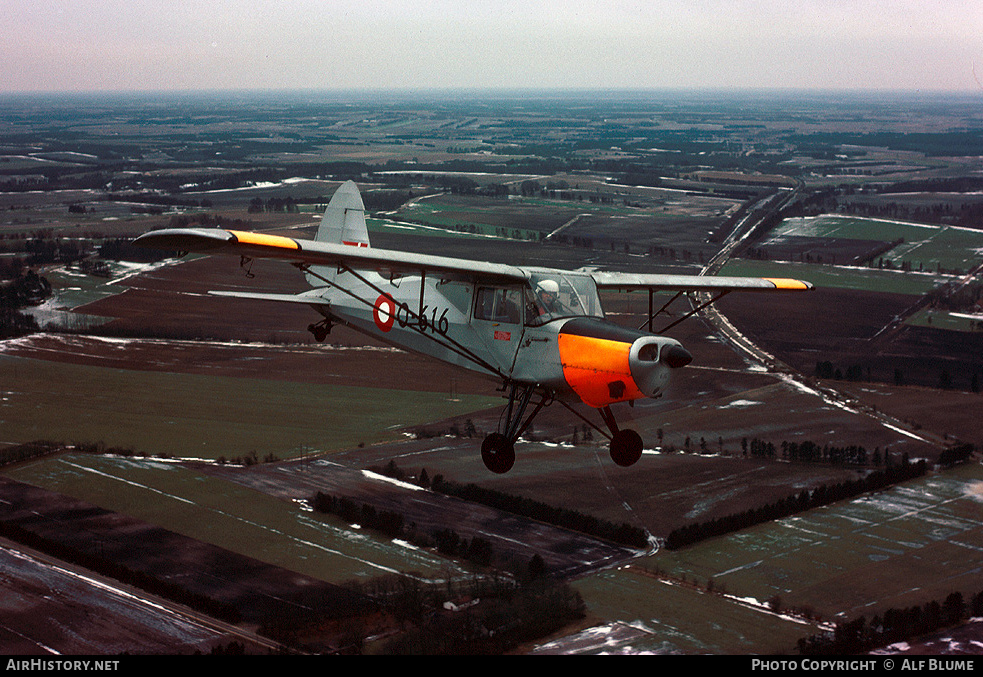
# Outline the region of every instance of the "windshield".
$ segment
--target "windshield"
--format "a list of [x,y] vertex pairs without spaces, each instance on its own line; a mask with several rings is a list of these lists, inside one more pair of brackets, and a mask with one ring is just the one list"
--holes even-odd
[[529,285],[525,290],[526,324],[534,326],[562,317],[581,316],[603,317],[597,291],[593,279],[589,275],[551,272],[531,275]]

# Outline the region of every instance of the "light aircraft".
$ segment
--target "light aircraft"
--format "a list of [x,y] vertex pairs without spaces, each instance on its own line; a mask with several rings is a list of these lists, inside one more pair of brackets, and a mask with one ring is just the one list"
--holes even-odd
[[[349,180],[339,187],[328,204],[314,240],[214,228],[183,228],[152,231],[135,239],[137,245],[172,251],[239,256],[244,268],[255,258],[280,259],[302,270],[313,289],[297,294],[210,292],[217,295],[302,304],[312,307],[324,318],[307,328],[321,342],[335,324],[347,326],[396,346],[501,379],[508,400],[497,430],[486,436],[480,449],[484,465],[496,474],[510,471],[515,460],[514,444],[545,405],[558,402],[610,439],[610,455],[616,464],[629,467],[641,457],[643,443],[637,431],[619,428],[610,405],[645,398],[658,398],[665,392],[672,372],[690,363],[692,356],[677,340],[652,331],[652,320],[683,294],[701,295],[688,314],[672,323],[670,327],[732,291],[798,291],[812,289],[811,283],[787,279],[601,272],[587,269],[572,271],[495,263],[371,248],[358,186]],[[644,290],[649,292],[649,317],[645,330],[623,327],[604,319],[598,290]],[[607,432],[582,415],[572,405],[582,402],[599,411]],[[654,293],[676,292],[660,310],[652,313]],[[717,295],[702,301],[705,294]]]

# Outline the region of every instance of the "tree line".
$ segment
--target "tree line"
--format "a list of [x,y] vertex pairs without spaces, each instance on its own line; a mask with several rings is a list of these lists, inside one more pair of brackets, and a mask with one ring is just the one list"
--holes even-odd
[[[583,619],[586,613],[586,606],[578,592],[566,583],[548,578],[541,578],[518,585],[501,579],[493,579],[478,587],[471,598],[475,603],[457,611],[440,611],[419,615],[416,625],[384,644],[381,654],[389,655],[466,655],[483,656],[504,654],[526,643],[538,640],[560,630],[569,623]],[[427,611],[434,607],[419,605],[419,611]]]
[[[154,262],[171,255],[167,253],[133,246],[131,238],[107,238],[92,234],[74,238],[52,237],[46,233],[33,236],[20,238],[8,238],[2,251],[11,255],[0,257],[0,279],[14,279],[25,275],[31,266],[42,266],[48,264],[75,264],[82,268],[79,264],[91,258],[95,254],[105,260],[121,260],[137,262]],[[184,227],[197,222],[186,216],[173,217],[171,227]],[[210,215],[200,215],[199,219],[207,221]]]
[[461,484],[441,479],[434,482],[431,487],[434,491],[498,509],[514,514],[582,533],[625,546],[636,548],[646,548],[649,542],[648,534],[645,530],[626,523],[617,524],[571,509],[552,506],[539,501],[490,489],[480,487],[473,483]]
[[185,605],[208,615],[233,623],[241,622],[241,614],[234,606],[198,593],[193,592],[182,586],[146,572],[132,569],[108,558],[88,552],[78,547],[51,539],[36,533],[10,521],[0,521],[0,536],[4,537],[45,553],[60,560],[74,564],[110,577],[121,582]]
[[[618,544],[636,548],[646,548],[649,542],[648,533],[643,529],[625,523],[617,524],[566,508],[558,508],[542,502],[496,490],[483,488],[473,483],[461,484],[445,479],[442,474],[436,474],[431,480],[425,468],[418,475],[418,484],[438,493],[487,506],[513,514],[582,533]],[[378,472],[397,479],[405,479],[407,473],[391,461]]]
[[65,447],[62,444],[44,440],[39,440],[31,442],[18,444],[3,448],[0,448],[0,467],[45,456],[59,451]]
[[404,516],[396,511],[380,510],[367,503],[362,503],[347,497],[332,496],[319,491],[311,500],[312,508],[317,512],[337,516],[350,524],[358,524],[364,528],[379,532],[389,538],[402,538],[419,547],[432,547],[445,556],[459,558],[481,566],[488,566],[492,564],[494,552],[491,542],[478,536],[474,536],[469,540],[451,529],[440,529],[431,534],[424,533],[412,525],[406,524]]
[[[551,506],[542,502],[495,490],[482,488],[473,483],[463,484],[451,481],[438,473],[431,476],[424,467],[415,477],[391,460],[385,466],[373,468],[374,471],[400,481],[413,481],[420,486],[445,495],[480,504],[513,514],[582,533],[627,547],[644,548],[649,545],[649,535],[645,530],[625,523],[618,524],[573,510]],[[345,507],[352,521],[362,522],[356,505],[346,502]],[[397,533],[392,515],[385,518],[392,524],[389,532]],[[474,433],[473,426],[469,419],[466,434]],[[331,499],[339,504],[342,499]]]
[[666,538],[665,545],[668,549],[679,549],[701,541],[767,522],[788,517],[795,514],[867,493],[880,490],[897,483],[920,477],[928,471],[926,461],[920,460],[914,463],[906,462],[873,472],[860,479],[829,485],[823,485],[811,490],[805,490],[772,503],[738,513],[674,529]]
[[854,620],[837,623],[833,631],[803,638],[798,641],[798,652],[804,655],[855,655],[868,652],[875,648],[907,640],[959,624],[971,617],[983,615],[983,591],[973,594],[968,605],[960,592],[950,593],[941,604],[936,600],[906,608],[890,608],[868,620],[864,615]]
[[0,339],[18,337],[38,331],[39,325],[33,316],[24,313],[20,310],[27,306],[39,304],[51,294],[51,286],[47,279],[32,270],[22,271],[13,280],[0,285]]
[[855,364],[843,368],[828,360],[817,361],[814,374],[817,379],[844,380],[854,382],[871,382],[892,383],[896,385],[914,384],[919,382],[928,387],[933,387],[943,390],[960,390],[977,393],[983,391],[983,371],[978,365],[968,366],[959,374],[960,382],[956,382],[955,378],[946,366],[939,367],[937,380],[932,382],[933,374],[931,369],[926,369],[916,373],[906,372],[899,367],[895,367],[889,378],[883,373],[872,372],[870,366]]
[[[547,577],[518,580],[511,576],[493,572],[469,577],[448,577],[439,582],[428,582],[417,576],[394,574],[349,582],[344,587],[359,597],[372,600],[388,618],[396,622],[399,632],[395,637],[383,642],[378,652],[383,655],[494,655],[506,653],[523,643],[544,637],[585,616],[585,604],[577,591],[564,582]],[[349,623],[350,633],[348,651],[358,652],[363,648],[367,632],[360,622]]]
[[[786,461],[814,463],[824,463],[833,465],[888,466],[892,463],[890,452],[886,449],[881,451],[879,447],[870,452],[862,445],[841,445],[821,444],[808,440],[799,442],[782,440],[777,446],[772,442],[755,438],[750,439],[742,438],[742,452],[745,457],[772,459],[780,457]],[[907,455],[902,455],[900,462],[907,463]]]

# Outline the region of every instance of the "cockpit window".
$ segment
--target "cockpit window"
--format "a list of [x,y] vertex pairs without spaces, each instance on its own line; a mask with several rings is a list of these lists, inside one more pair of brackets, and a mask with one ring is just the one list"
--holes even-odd
[[483,288],[478,289],[476,297],[476,305],[474,315],[475,319],[516,324],[520,323],[519,311],[520,307],[519,300],[519,290],[508,288]]
[[530,284],[525,290],[525,321],[527,325],[536,326],[557,318],[577,316],[602,316],[598,294],[592,278],[587,275],[565,274],[535,274],[530,277]]

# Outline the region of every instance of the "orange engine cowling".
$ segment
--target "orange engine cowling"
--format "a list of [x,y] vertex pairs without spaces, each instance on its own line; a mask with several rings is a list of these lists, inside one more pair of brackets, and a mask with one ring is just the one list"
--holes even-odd
[[580,318],[565,323],[558,334],[558,346],[564,378],[572,390],[588,405],[598,408],[614,403],[659,396],[668,384],[671,370],[684,366],[692,360],[691,355],[674,339],[643,333],[591,318]]

